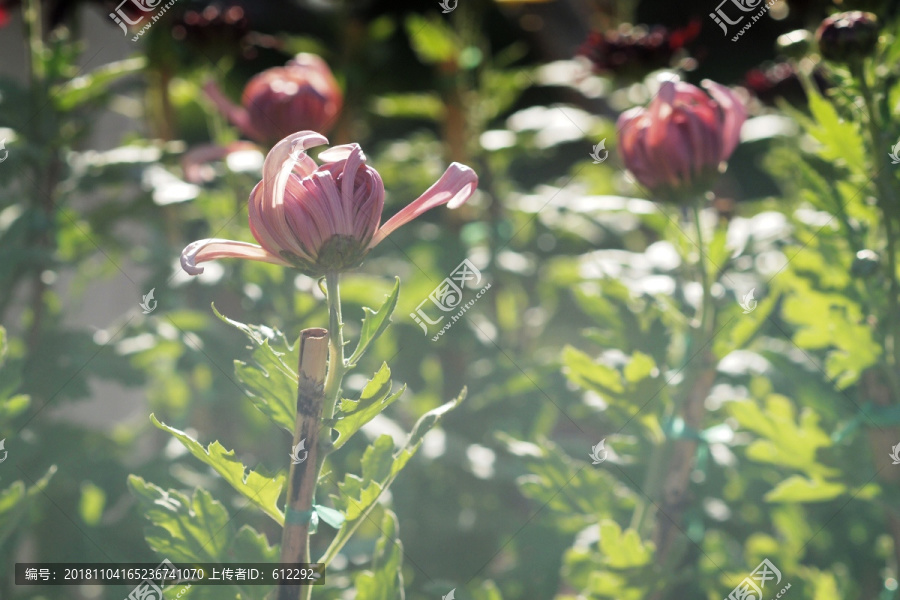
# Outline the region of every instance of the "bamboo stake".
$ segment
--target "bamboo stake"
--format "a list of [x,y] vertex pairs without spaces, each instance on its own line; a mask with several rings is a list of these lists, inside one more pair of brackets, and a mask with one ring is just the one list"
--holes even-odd
[[[310,525],[318,474],[317,461],[318,432],[322,415],[328,351],[328,330],[321,328],[310,328],[301,331],[299,358],[299,379],[297,401],[297,411],[293,442],[295,448],[303,440],[306,454],[300,464],[292,464],[290,469],[287,502],[282,539],[280,563],[310,563],[309,541]],[[278,587],[277,600],[298,600],[303,586],[286,583]]]

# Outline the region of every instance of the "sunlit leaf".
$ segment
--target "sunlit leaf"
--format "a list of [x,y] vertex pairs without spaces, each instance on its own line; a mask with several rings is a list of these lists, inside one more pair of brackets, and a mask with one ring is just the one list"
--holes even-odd
[[151,420],[155,426],[169,433],[177,439],[197,458],[212,468],[239,493],[282,526],[285,518],[277,505],[285,482],[284,474],[273,477],[263,475],[246,467],[236,458],[233,450],[227,450],[217,441],[212,442],[206,449],[196,440],[183,432],[158,421],[155,416],[151,415]]
[[811,479],[798,475],[794,475],[784,480],[765,495],[765,501],[770,502],[819,502],[831,500],[847,492],[846,486],[840,483],[825,481],[821,479]]
[[142,515],[152,523],[145,529],[145,536],[151,548],[174,562],[184,561],[223,562],[233,533],[227,510],[205,490],[197,488],[191,498],[175,490],[165,490],[133,474],[128,480],[128,484],[138,501]]
[[360,338],[356,348],[348,361],[351,366],[356,364],[359,359],[373,342],[381,335],[390,323],[392,314],[396,307],[400,288],[400,280],[398,276],[393,288],[377,311],[364,307],[364,316],[360,333]]

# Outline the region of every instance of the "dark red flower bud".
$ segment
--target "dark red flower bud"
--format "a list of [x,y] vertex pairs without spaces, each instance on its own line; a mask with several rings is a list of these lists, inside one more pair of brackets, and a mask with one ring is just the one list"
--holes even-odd
[[856,11],[835,14],[825,19],[817,30],[816,37],[821,55],[827,60],[843,63],[849,63],[863,58],[872,54],[877,44],[880,28],[877,16],[873,13]]

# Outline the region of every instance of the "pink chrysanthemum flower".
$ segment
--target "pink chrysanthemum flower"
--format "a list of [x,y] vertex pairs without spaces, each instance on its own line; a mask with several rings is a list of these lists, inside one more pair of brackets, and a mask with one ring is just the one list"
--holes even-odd
[[473,169],[453,162],[438,181],[379,228],[385,195],[384,185],[377,171],[366,164],[366,158],[358,144],[336,146],[319,153],[320,166],[305,153],[307,149],[328,143],[325,137],[313,131],[300,131],[278,142],[267,155],[263,169],[263,180],[254,187],[249,200],[249,220],[251,231],[259,244],[219,239],[206,239],[193,242],[184,249],[181,260],[182,268],[192,276],[203,272],[199,263],[220,258],[235,257],[294,267],[313,277],[357,267],[369,251],[399,227],[431,209],[446,204],[451,208],[462,205],[473,195],[479,180]]

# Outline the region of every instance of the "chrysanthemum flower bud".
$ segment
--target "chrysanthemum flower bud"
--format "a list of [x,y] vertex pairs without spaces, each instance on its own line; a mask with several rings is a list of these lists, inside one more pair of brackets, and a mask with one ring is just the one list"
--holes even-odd
[[880,28],[877,16],[873,13],[857,11],[852,11],[835,14],[825,19],[817,30],[816,37],[821,55],[828,60],[843,63],[849,63],[871,55],[876,47]]
[[723,86],[708,80],[702,83],[709,95],[693,85],[681,82],[665,81],[649,106],[632,109],[622,114],[618,120],[619,148],[625,164],[637,181],[664,200],[686,200],[708,191],[720,171],[738,144],[741,128],[746,118],[746,108],[734,92]]
[[337,120],[343,104],[343,96],[331,71],[322,58],[312,54],[303,53],[298,55],[283,67],[270,68],[254,76],[245,87],[242,97],[242,107],[234,106],[212,82],[205,86],[206,93],[224,115],[247,136],[261,143],[271,144],[295,132],[303,130],[328,131]]

